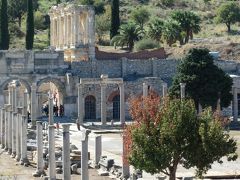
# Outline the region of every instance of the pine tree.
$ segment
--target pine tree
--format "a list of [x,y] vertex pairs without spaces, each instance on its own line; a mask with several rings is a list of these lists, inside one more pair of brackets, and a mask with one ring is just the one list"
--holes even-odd
[[28,0],[27,7],[27,25],[26,30],[27,28],[26,33],[26,49],[29,50],[33,49],[34,35],[34,19],[33,8],[33,4],[32,0]]
[[9,49],[9,39],[8,22],[7,5],[7,0],[2,0],[1,5],[1,38],[0,49],[5,50]]
[[120,25],[119,10],[119,0],[112,0],[111,7],[111,23],[110,36],[111,40],[116,34],[117,36],[118,32]]

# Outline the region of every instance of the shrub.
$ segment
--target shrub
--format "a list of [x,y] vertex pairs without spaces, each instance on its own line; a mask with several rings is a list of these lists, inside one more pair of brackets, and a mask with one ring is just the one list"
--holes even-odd
[[166,6],[173,6],[175,2],[175,0],[161,0],[162,4]]
[[138,51],[142,50],[149,49],[159,48],[160,46],[158,42],[154,40],[150,39],[143,39],[135,43],[135,50]]
[[25,36],[25,33],[22,31],[21,30],[17,24],[13,23],[9,23],[9,31],[11,35],[11,36],[15,36],[16,37],[21,38]]
[[34,14],[34,19],[35,29],[40,30],[42,30],[46,29],[45,17],[44,16],[40,11],[36,11]]

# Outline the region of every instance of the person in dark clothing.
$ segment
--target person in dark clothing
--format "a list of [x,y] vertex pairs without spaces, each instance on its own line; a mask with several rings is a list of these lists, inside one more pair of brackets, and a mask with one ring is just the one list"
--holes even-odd
[[60,116],[63,117],[64,115],[64,107],[61,103],[60,105]]

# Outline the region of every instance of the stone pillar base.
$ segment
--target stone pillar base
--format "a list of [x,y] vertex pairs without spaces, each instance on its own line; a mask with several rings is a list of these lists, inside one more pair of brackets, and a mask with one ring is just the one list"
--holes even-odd
[[12,153],[12,149],[8,148],[8,154],[11,155]]
[[30,165],[30,163],[28,159],[20,159],[20,165],[22,165],[26,166]]
[[16,152],[12,152],[11,157],[14,158],[16,157]]
[[21,157],[20,155],[16,155],[15,159],[16,161],[20,161]]
[[41,171],[37,170],[36,172],[32,174],[34,178],[35,177],[39,177],[46,176],[46,175],[45,171]]
[[2,144],[1,146],[2,147],[0,148],[5,150],[5,145]]

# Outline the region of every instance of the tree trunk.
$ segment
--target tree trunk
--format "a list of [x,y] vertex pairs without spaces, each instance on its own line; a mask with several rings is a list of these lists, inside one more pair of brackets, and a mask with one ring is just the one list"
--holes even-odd
[[228,25],[227,23],[228,34],[231,30],[231,26],[230,23]]
[[169,167],[169,171],[170,175],[169,176],[169,180],[175,180],[176,178],[176,168],[174,166],[170,166],[172,167]]
[[190,34],[190,39],[193,40],[193,31],[191,29]]
[[18,17],[18,22],[19,28],[21,28],[22,20],[22,16],[20,14]]
[[186,31],[185,42],[185,44],[188,43],[189,39],[189,31]]

